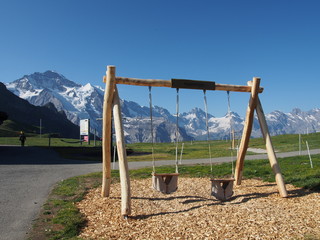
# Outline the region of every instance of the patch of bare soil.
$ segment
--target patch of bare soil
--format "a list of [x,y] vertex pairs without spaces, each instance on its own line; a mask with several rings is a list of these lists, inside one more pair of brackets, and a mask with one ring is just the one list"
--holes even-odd
[[169,195],[165,195],[156,191],[151,188],[151,179],[131,181],[132,197],[132,215],[125,221],[120,215],[120,187],[118,183],[111,185],[111,193],[109,198],[100,198],[101,188],[91,190],[84,199],[78,205],[79,209],[86,217],[88,221],[87,226],[81,231],[80,236],[85,239],[302,239],[308,236],[320,237],[320,194],[297,188],[287,184],[289,198],[283,198],[279,196],[277,186],[272,183],[266,183],[259,180],[244,180],[241,185],[234,188],[235,193],[231,200],[226,202],[221,202],[210,196],[210,180],[201,178],[180,178],[178,191]]

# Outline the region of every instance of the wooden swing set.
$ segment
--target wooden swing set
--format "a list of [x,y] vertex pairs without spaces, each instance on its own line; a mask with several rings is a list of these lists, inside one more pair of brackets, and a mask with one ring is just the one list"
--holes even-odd
[[[111,133],[112,117],[113,115],[119,164],[121,191],[121,213],[125,218],[131,214],[131,196],[129,170],[126,152],[124,133],[121,114],[120,100],[117,88],[117,84],[122,84],[139,86],[158,87],[179,88],[207,90],[214,90],[234,92],[246,92],[250,93],[250,97],[245,120],[242,137],[240,143],[238,156],[236,161],[235,174],[234,179],[212,179],[217,189],[224,189],[233,185],[233,180],[237,186],[241,184],[244,165],[244,161],[248,146],[253,124],[254,116],[254,111],[256,111],[263,137],[265,141],[267,153],[271,167],[275,175],[275,178],[279,193],[281,197],[287,197],[287,191],[274,150],[263,110],[258,94],[263,92],[263,88],[260,87],[260,78],[254,77],[252,81],[249,81],[247,86],[220,84],[209,81],[201,81],[178,79],[165,80],[153,79],[140,79],[134,78],[116,77],[115,66],[107,66],[107,72],[103,79],[105,87],[103,110],[103,142],[102,146],[103,162],[102,191],[101,193],[102,197],[108,197],[110,192],[111,180],[111,152],[112,140]],[[167,187],[164,183],[170,176],[178,176],[176,173],[168,173],[166,174],[155,174],[164,180],[157,185]],[[232,185],[227,185],[232,181]]]

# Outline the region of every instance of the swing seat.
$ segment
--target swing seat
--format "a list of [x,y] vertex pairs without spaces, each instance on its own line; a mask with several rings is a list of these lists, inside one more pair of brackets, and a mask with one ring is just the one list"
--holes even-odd
[[225,201],[229,199],[230,199],[234,192],[233,191],[233,184],[235,179],[234,178],[231,178],[227,179],[210,179],[211,183],[211,195],[217,198],[218,200]]
[[152,187],[156,190],[165,194],[169,194],[175,192],[178,188],[178,179],[179,173],[153,173],[152,176]]

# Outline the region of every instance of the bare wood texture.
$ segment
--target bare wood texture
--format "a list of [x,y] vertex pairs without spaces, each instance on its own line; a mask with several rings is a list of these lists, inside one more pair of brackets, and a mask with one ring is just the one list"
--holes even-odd
[[261,129],[263,136],[265,140],[267,152],[270,164],[275,175],[276,182],[280,193],[281,197],[287,197],[288,195],[283,177],[281,173],[280,167],[277,160],[274,150],[271,138],[269,132],[267,124],[263,110],[259,97],[258,96],[256,110]]
[[171,88],[171,81],[169,80],[150,79],[144,79],[130,78],[120,77],[116,77],[116,83],[119,84],[133,85],[140,86],[144,86],[163,87],[167,87]]
[[[253,91],[251,86],[232,85],[224,84],[220,84],[216,83],[215,91],[216,90],[226,91],[235,92],[251,92]],[[262,93],[264,89],[261,87],[260,87],[256,90],[260,93]]]
[[110,192],[111,178],[111,146],[112,140],[111,135],[112,113],[112,104],[115,85],[115,66],[108,66],[107,69],[105,81],[106,83],[104,96],[103,113],[103,127],[102,134],[103,138],[102,145],[102,168],[103,172],[102,181],[102,189],[101,193],[102,197],[108,197]]
[[154,173],[151,175],[156,176],[179,176],[179,173]]
[[[116,77],[116,84],[124,84],[129,85],[144,86],[163,87],[167,87],[171,88],[172,84],[171,80],[148,79],[129,78],[121,77],[120,77]],[[225,91],[240,92],[250,92],[252,91],[252,87],[250,86],[232,85],[215,83],[215,90]],[[263,88],[259,88],[258,91],[259,93],[263,92]]]
[[254,115],[254,111],[256,107],[258,95],[258,91],[260,82],[260,78],[253,78],[252,89],[252,90],[246,114],[246,119],[244,125],[242,137],[239,149],[239,152],[236,164],[235,175],[235,179],[236,185],[241,185],[243,166],[244,168],[244,160],[247,150],[252,129]]
[[210,181],[217,182],[228,182],[236,180],[233,178],[231,178],[217,179],[219,178],[215,179],[210,179]]
[[117,89],[117,87],[115,87],[114,97],[113,102],[113,110],[114,122],[116,138],[117,148],[119,163],[120,178],[121,190],[121,213],[123,216],[127,216],[131,214],[131,199],[130,182],[129,171],[126,152],[124,133],[121,114],[121,110],[120,101]]

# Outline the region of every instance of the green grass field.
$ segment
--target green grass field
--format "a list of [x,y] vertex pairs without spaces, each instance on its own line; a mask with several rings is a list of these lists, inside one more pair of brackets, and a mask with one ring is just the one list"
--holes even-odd
[[[299,149],[299,135],[297,134],[285,134],[287,135],[283,135],[273,136],[272,139],[273,144],[276,151],[281,152],[298,151]],[[302,150],[306,150],[306,142],[308,142],[310,150],[311,149],[319,149],[320,147],[320,133],[312,133],[308,134],[301,134],[301,146]],[[250,142],[249,146],[255,148],[265,148],[264,145],[264,140],[261,138],[253,138],[255,139],[250,139]]]
[[[80,144],[78,139],[73,139],[51,138],[50,145],[53,149],[59,152],[61,156],[65,158],[101,161],[102,154],[100,141],[96,141],[96,144],[92,139],[90,145],[84,143]],[[190,142],[179,142],[178,157],[180,160],[182,145],[184,144],[182,159],[186,159],[209,158],[209,146],[207,141],[194,141]],[[128,156],[128,161],[152,161],[152,147],[151,143],[134,143],[132,144],[127,144]],[[299,135],[295,134],[290,135],[281,135],[272,137],[272,141],[276,152],[299,151]],[[168,160],[175,159],[176,155],[176,147],[174,143],[156,143],[154,146],[154,156],[155,160]],[[229,141],[220,141],[210,141],[211,155],[213,157],[219,157],[230,156],[231,152],[230,148],[231,146]],[[320,148],[320,133],[313,133],[301,135],[301,150],[307,150],[306,143],[307,141],[310,149]],[[27,136],[26,146],[36,146],[49,147],[49,140],[48,135],[44,135],[40,136]],[[20,143],[17,137],[0,137],[0,145],[19,145]],[[264,140],[261,138],[252,138],[249,143],[249,147],[265,149]],[[236,156],[236,150],[233,150],[233,155]],[[255,154],[249,152],[246,154]]]

